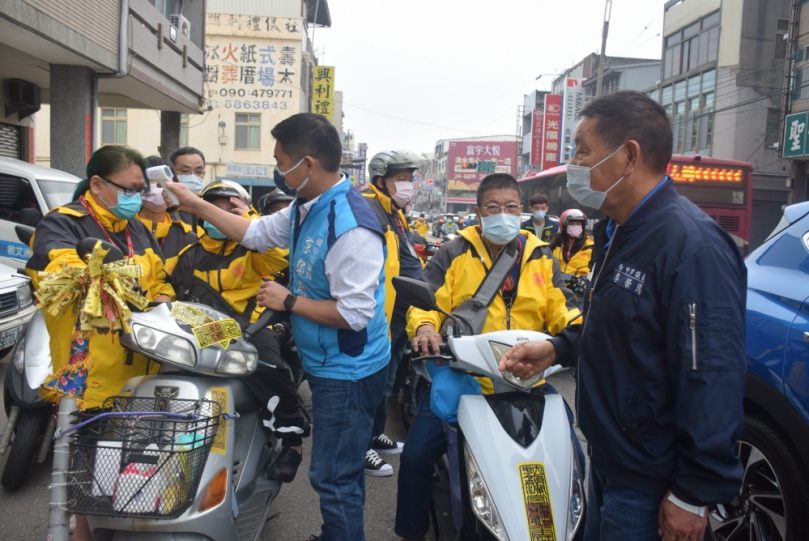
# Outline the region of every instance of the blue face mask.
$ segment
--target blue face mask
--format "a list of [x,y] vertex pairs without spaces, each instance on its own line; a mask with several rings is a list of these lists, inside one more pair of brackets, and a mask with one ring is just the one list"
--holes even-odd
[[507,245],[518,235],[520,228],[520,216],[503,213],[499,214],[482,217],[482,235],[491,242],[497,245]]
[[542,220],[546,217],[546,211],[534,211],[532,217],[533,215],[533,219],[537,221]]
[[[114,215],[120,219],[129,220],[135,217],[137,213],[141,210],[142,204],[141,194],[138,193],[128,196],[122,192],[115,190],[117,194],[117,204],[113,206],[106,202],[99,194],[99,198],[106,204],[108,208]],[[101,180],[109,187],[113,188],[102,178]]]
[[226,240],[228,237],[209,222],[205,222],[203,227],[206,232],[212,239],[219,240]]

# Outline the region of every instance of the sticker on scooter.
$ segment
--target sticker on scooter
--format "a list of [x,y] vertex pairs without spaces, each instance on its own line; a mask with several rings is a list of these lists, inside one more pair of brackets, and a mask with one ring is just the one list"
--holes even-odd
[[[229,421],[223,418],[220,421],[219,427],[215,435],[211,448],[211,452],[222,455],[226,455],[227,449],[227,438],[229,425]],[[228,392],[227,388],[211,387],[211,400],[219,404],[219,411],[229,411]]]
[[170,313],[171,317],[184,322],[194,327],[215,321],[209,316],[203,312],[187,304],[180,302],[175,302]]
[[164,398],[169,399],[178,397],[180,388],[173,386],[156,386],[154,390],[154,397],[160,398]]
[[226,319],[195,327],[192,330],[198,342],[200,348],[205,348],[219,343],[223,348],[227,348],[231,340],[240,338],[242,336],[240,326],[234,319]]
[[528,524],[529,537],[530,541],[556,541],[557,537],[555,531],[550,496],[544,463],[519,463],[518,467],[522,488]]

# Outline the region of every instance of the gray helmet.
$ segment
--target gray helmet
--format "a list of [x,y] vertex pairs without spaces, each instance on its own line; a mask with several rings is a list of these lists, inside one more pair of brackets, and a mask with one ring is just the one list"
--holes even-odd
[[390,171],[397,170],[414,170],[418,169],[418,165],[413,158],[413,154],[405,151],[384,151],[376,154],[369,162],[369,175],[372,183],[379,177],[385,177]]

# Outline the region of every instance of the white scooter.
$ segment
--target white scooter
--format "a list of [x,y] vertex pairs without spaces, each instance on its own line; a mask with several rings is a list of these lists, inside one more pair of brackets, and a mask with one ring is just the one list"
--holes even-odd
[[[585,506],[584,477],[580,468],[563,398],[558,395],[538,395],[529,393],[533,385],[560,368],[555,367],[524,381],[507,372],[499,372],[498,361],[516,342],[549,339],[544,333],[517,330],[496,332],[472,336],[461,336],[454,330],[440,353],[413,360],[431,359],[446,361],[453,370],[490,377],[494,384],[494,395],[465,395],[461,397],[457,417],[457,426],[448,425],[450,488],[455,529],[462,540],[535,541],[570,541],[581,536]],[[420,281],[399,277],[393,279],[398,298],[408,298],[412,305],[422,310],[441,311],[436,304],[434,294],[428,285]],[[455,324],[454,329],[462,329],[463,325]]]

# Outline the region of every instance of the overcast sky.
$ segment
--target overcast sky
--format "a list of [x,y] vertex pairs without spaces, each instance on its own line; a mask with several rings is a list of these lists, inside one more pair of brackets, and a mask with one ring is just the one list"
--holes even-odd
[[[554,75],[545,75],[535,82],[537,75],[557,73],[600,49],[605,0],[398,0],[329,0],[333,27],[316,29],[314,46],[322,65],[336,65],[336,89],[344,92],[344,129],[352,129],[357,141],[369,144],[369,157],[380,150],[405,148],[418,152],[432,152],[437,139],[516,133],[517,108],[532,89],[549,90]],[[661,36],[664,0],[614,0],[606,55],[660,59]]]

